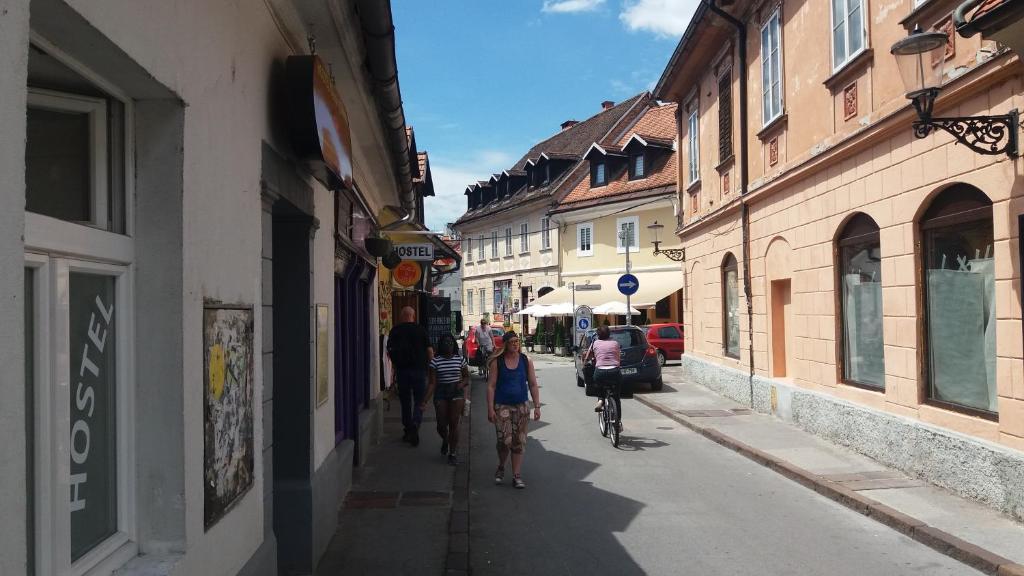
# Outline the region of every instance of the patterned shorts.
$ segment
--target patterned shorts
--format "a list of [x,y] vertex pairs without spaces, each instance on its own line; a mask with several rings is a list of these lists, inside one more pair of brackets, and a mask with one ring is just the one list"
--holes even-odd
[[524,452],[527,436],[530,409],[528,403],[513,405],[505,405],[495,404],[495,410],[496,416],[495,425],[497,437],[497,448],[500,450],[504,448],[515,454],[520,454]]

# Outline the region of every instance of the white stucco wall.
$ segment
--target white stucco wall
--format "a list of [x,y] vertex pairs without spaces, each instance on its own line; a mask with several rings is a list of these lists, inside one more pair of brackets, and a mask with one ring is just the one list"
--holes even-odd
[[0,145],[0,271],[0,295],[0,325],[5,326],[0,341],[0,365],[5,367],[0,376],[0,436],[5,439],[0,445],[0,519],[0,574],[24,574],[26,570],[26,501],[24,489],[26,485],[25,388],[23,365],[24,344],[23,335],[23,271],[24,262],[23,243],[25,192],[24,178],[26,77],[27,68],[29,21],[28,0],[0,0],[0,126],[0,133],[3,139]]

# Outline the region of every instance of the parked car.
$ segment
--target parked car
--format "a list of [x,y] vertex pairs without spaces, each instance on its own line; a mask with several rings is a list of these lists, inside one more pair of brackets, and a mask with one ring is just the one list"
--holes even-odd
[[684,338],[683,325],[676,323],[660,323],[647,326],[647,331],[646,335],[649,343],[657,349],[658,361],[661,366],[664,366],[667,360],[680,360],[684,350]]
[[[469,329],[464,341],[463,348],[463,355],[469,363],[474,363],[479,346],[477,340],[477,325]],[[503,344],[504,329],[500,327],[491,326],[490,329],[495,348],[500,348]]]
[[[658,391],[662,389],[663,383],[658,356],[658,349],[649,343],[642,328],[634,326],[609,326],[611,333],[610,337],[619,343],[621,348],[620,359],[620,365],[624,382],[629,382],[635,391],[637,384],[645,383],[649,384],[652,391]],[[596,330],[589,330],[584,337],[582,345],[575,350],[574,357],[576,372],[577,384],[582,387],[584,382],[582,357],[596,337]]]

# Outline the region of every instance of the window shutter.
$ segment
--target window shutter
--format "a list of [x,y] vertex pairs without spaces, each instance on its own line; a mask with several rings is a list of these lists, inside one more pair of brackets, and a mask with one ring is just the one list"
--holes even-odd
[[732,153],[732,128],[731,105],[731,71],[722,76],[719,80],[719,162],[726,160]]

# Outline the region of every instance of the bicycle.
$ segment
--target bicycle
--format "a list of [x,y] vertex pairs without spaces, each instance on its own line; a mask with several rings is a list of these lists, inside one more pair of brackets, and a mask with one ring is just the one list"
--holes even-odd
[[621,417],[618,411],[614,390],[612,386],[605,386],[603,401],[605,406],[602,411],[598,413],[598,423],[601,434],[605,437],[609,437],[612,445],[617,448],[620,442],[621,424]]

